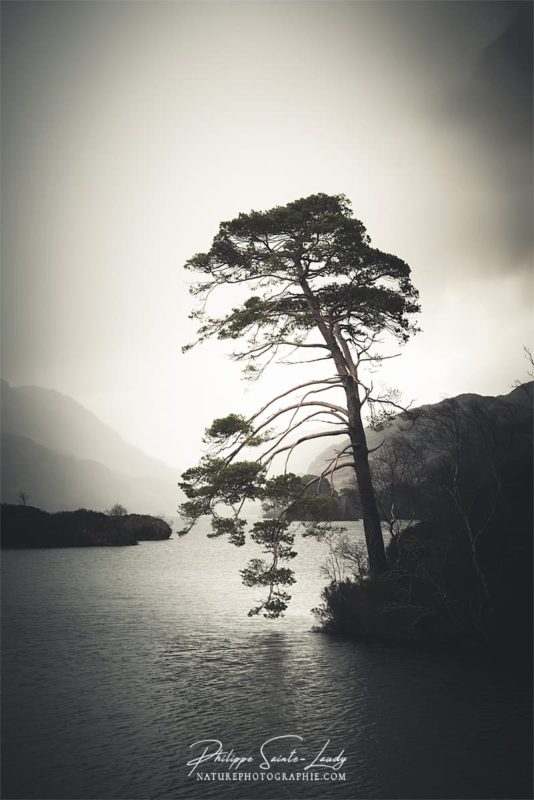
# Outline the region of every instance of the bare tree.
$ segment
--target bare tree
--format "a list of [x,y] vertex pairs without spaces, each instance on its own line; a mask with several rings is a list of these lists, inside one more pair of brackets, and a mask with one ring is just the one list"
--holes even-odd
[[481,554],[482,542],[495,517],[502,488],[500,463],[498,453],[507,444],[498,442],[500,434],[496,420],[489,416],[486,406],[474,397],[469,404],[462,404],[456,399],[448,399],[437,406],[426,432],[439,463],[434,468],[437,478],[437,490],[449,499],[450,507],[460,524],[459,528],[467,540],[470,559],[482,593],[482,602],[473,619],[482,633],[488,634],[493,613],[493,600],[491,586]]
[[346,527],[319,522],[304,531],[304,537],[312,536],[321,542],[325,543],[327,548],[327,555],[326,560],[321,569],[322,573],[333,583],[340,583],[347,580],[359,582],[368,575],[369,567],[366,549],[364,544],[355,540],[349,535]]
[[23,490],[19,490],[18,495],[19,503],[25,507],[28,503],[30,496],[28,493]]
[[417,491],[420,478],[416,466],[420,468],[421,455],[420,450],[407,436],[400,434],[394,434],[386,439],[384,445],[375,455],[372,462],[372,473],[377,495],[377,500],[382,519],[387,523],[391,537],[394,539],[399,536],[404,528],[417,518]]

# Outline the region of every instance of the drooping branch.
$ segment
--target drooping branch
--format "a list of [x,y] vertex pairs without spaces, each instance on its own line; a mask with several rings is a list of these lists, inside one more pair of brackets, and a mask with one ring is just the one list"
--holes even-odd
[[[313,400],[290,405],[280,409],[275,412],[249,432],[249,436],[253,439],[257,436],[274,421],[283,415],[293,410],[300,410],[305,407],[319,407],[328,411],[322,413],[330,413],[338,417],[341,421],[346,422],[346,411],[340,406],[323,401]],[[227,457],[228,462],[232,461],[240,451],[249,445],[249,437],[240,442],[235,449],[231,451]],[[250,420],[258,417],[255,414]]]
[[[302,425],[308,423],[311,419],[321,417],[326,413],[331,413],[320,410],[308,415],[301,420],[295,423],[293,423],[282,432],[274,438],[274,443],[269,449],[264,452],[260,458],[265,458],[289,435]],[[346,426],[346,420],[340,419],[340,421],[332,421],[321,419],[322,424],[342,425]]]
[[[307,402],[307,398],[313,395],[327,391],[332,387],[328,386],[322,388],[312,389],[306,392],[302,397],[298,404],[297,408],[291,418],[290,423],[291,424],[304,404]],[[342,421],[346,423],[348,419],[347,411],[342,407],[334,408],[336,407],[329,403],[332,414],[339,417]]]
[[349,432],[347,428],[346,428],[339,431],[324,431],[301,437],[295,442],[289,445],[284,446],[278,449],[273,453],[269,457],[264,463],[267,464],[271,463],[274,458],[281,453],[286,451],[289,449],[293,449],[304,442],[314,440],[319,438],[343,435],[348,435]]
[[310,481],[306,484],[302,491],[303,494],[312,486],[337,471],[343,469],[347,468],[351,468],[354,470],[354,461],[349,461],[326,468],[319,476],[316,476]]
[[297,385],[276,396],[263,406],[253,415],[249,418],[251,422],[258,417],[272,405],[276,402],[293,393],[309,386],[329,384],[332,388],[342,386],[341,380],[337,376],[335,377],[308,381]]

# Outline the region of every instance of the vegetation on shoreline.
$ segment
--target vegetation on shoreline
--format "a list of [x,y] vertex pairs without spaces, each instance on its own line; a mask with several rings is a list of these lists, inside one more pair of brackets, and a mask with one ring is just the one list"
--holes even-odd
[[[391,515],[385,518],[393,535],[386,551],[388,568],[381,576],[369,577],[364,570],[347,578],[343,573],[331,576],[331,582],[323,591],[323,605],[314,611],[324,630],[343,633],[361,639],[380,639],[437,645],[530,647],[532,636],[532,438],[532,382],[516,388],[528,401],[524,415],[518,406],[506,419],[501,410],[494,420],[479,397],[464,409],[452,399],[435,407],[433,426],[423,420],[427,448],[432,447],[432,458],[416,470],[404,451],[399,463],[400,473],[392,468],[388,473],[390,483],[384,485],[384,496],[393,498]],[[403,527],[398,520],[399,513],[421,521]],[[416,448],[419,460],[424,450]],[[408,502],[417,502],[417,511]]]
[[322,606],[313,610],[323,631],[346,635],[359,640],[382,640],[404,643],[454,647],[507,646],[513,648],[530,648],[532,643],[532,595],[531,572],[532,544],[526,519],[510,541],[503,540],[503,531],[498,526],[492,531],[484,564],[491,591],[490,604],[479,584],[466,549],[464,533],[451,519],[420,523],[406,529],[400,538],[393,539],[386,551],[390,570],[378,577],[360,576],[331,581],[322,591]]
[[63,512],[49,513],[32,506],[23,505],[1,504],[1,520],[2,526],[1,547],[6,548],[41,548],[107,546],[128,546],[135,545],[142,540],[165,540],[171,537],[172,530],[168,523],[157,517],[135,514],[125,514],[114,516],[84,509],[72,512]]

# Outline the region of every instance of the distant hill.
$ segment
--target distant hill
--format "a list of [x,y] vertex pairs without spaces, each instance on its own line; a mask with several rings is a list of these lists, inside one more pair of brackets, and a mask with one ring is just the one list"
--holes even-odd
[[50,449],[86,460],[96,461],[121,474],[140,477],[146,476],[176,481],[176,471],[163,462],[148,456],[143,451],[128,443],[117,433],[75,400],[56,391],[32,386],[12,387],[5,381],[1,380],[2,433],[11,433],[26,437]]
[[[385,467],[395,468],[398,483],[406,482],[419,487],[419,505],[425,504],[426,487],[439,482],[438,474],[450,457],[452,448],[451,436],[455,425],[461,437],[461,445],[464,451],[469,450],[476,471],[481,475],[492,467],[500,472],[516,464],[522,469],[530,464],[532,443],[532,412],[534,381],[517,387],[508,394],[496,397],[465,394],[431,405],[425,405],[413,410],[411,414],[401,413],[387,426],[380,430],[365,430],[369,449],[379,448],[370,455],[372,473],[377,478],[390,454],[396,452],[396,465],[391,458]],[[345,439],[326,450],[312,463],[308,472],[319,475],[329,462],[349,442]],[[336,473],[335,486],[337,490],[354,491],[356,487],[354,472],[349,468]],[[355,515],[359,516],[357,497],[353,504]],[[456,420],[451,419],[451,409],[455,409]]]
[[31,504],[48,511],[75,510],[82,507],[101,511],[119,502],[133,512],[159,514],[174,513],[181,498],[177,485],[177,471],[124,441],[119,435],[76,401],[55,391],[33,387],[14,388],[2,380],[2,502],[17,503],[20,489],[29,494]]

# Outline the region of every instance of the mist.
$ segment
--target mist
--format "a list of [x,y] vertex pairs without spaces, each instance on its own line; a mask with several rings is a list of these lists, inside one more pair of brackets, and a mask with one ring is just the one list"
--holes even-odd
[[[78,400],[128,440],[152,455],[182,468],[197,460],[203,430],[213,417],[232,411],[248,413],[291,379],[286,368],[276,368],[257,385],[245,384],[219,342],[182,355],[180,348],[194,336],[184,261],[209,245],[220,221],[252,208],[265,209],[318,191],[347,194],[377,247],[406,259],[422,296],[421,333],[383,370],[382,383],[400,388],[406,401],[425,403],[463,392],[506,394],[514,380],[526,374],[521,347],[528,342],[532,302],[531,5],[511,2],[296,3],[104,3],[8,2],[3,4],[3,309],[3,376],[13,384],[53,388]],[[293,466],[305,471],[311,455],[306,452]]]

